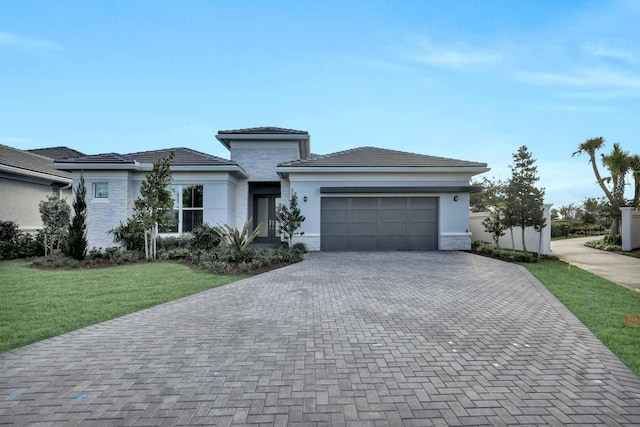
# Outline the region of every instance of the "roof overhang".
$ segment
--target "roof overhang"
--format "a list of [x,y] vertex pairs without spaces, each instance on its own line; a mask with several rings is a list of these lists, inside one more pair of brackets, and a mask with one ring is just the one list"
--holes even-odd
[[72,183],[72,179],[69,177],[62,177],[55,175],[39,172],[21,168],[14,167],[6,165],[0,165],[0,171],[10,173],[16,175],[22,175],[34,178],[38,178],[44,180],[61,183],[68,184]]
[[[49,166],[55,169],[68,171],[89,170],[127,171],[149,172],[153,169],[153,163],[140,163],[135,161],[132,163],[81,163],[76,162],[64,163],[55,163]],[[248,174],[239,166],[235,165],[171,165],[169,169],[173,172],[228,172],[240,178],[248,178]]]
[[231,141],[298,141],[300,153],[301,158],[308,158],[310,155],[310,135],[306,134],[260,134],[230,133],[217,133],[216,138],[228,149],[230,149]]
[[481,174],[490,170],[490,168],[483,166],[453,167],[415,167],[411,166],[397,167],[369,167],[365,166],[331,167],[295,166],[279,166],[276,171],[283,176],[293,173],[453,173],[461,173],[473,175]]

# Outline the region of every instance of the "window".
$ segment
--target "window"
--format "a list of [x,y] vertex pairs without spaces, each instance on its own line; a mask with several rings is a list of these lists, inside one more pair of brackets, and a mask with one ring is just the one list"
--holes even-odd
[[203,185],[172,185],[171,189],[174,202],[174,210],[171,212],[175,219],[175,223],[171,226],[162,228],[159,232],[168,233],[183,233],[190,232],[203,223]]
[[97,198],[108,198],[109,194],[109,188],[108,183],[94,183],[94,197]]

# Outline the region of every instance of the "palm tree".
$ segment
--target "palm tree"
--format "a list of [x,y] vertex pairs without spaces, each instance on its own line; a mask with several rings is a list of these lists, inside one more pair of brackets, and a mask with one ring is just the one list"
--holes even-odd
[[596,159],[595,157],[596,151],[600,150],[605,144],[605,139],[602,137],[595,137],[587,140],[578,146],[578,150],[571,155],[573,156],[585,154],[588,154],[590,159],[589,161],[592,165],[596,179],[598,183],[602,189],[609,200],[609,201],[613,201],[613,196],[609,190],[606,186],[602,178],[598,169]]
[[632,202],[632,206],[638,207],[640,204],[640,155],[637,154],[630,156],[630,167],[634,181],[634,196]]

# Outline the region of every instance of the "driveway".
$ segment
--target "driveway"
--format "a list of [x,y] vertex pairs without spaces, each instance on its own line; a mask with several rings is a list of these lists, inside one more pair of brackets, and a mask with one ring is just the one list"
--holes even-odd
[[586,247],[584,243],[591,240],[598,240],[602,237],[586,237],[582,238],[559,240],[555,240],[551,242],[551,246],[552,254],[558,256],[563,260],[592,273],[607,279],[613,282],[640,292],[640,259],[627,256],[616,253],[599,250]]
[[311,253],[304,262],[97,325],[0,355],[0,424],[24,423],[102,425],[329,425],[333,426],[432,425],[579,424],[640,425],[640,381],[615,357],[590,332],[521,267],[461,252],[399,252],[395,253]]

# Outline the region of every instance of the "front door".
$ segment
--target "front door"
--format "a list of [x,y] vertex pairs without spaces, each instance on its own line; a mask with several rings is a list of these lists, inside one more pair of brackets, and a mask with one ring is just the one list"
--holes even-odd
[[276,243],[280,241],[280,234],[279,225],[276,220],[276,209],[280,203],[280,196],[275,194],[262,194],[254,196],[253,205],[253,223],[254,229],[260,225],[260,231],[255,240],[256,242],[269,243]]

